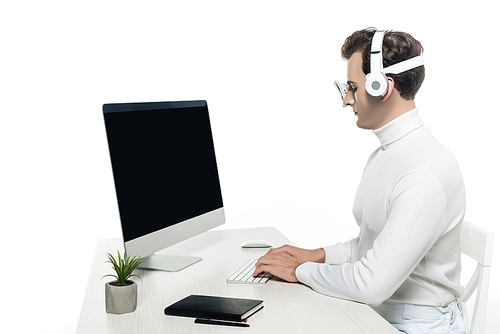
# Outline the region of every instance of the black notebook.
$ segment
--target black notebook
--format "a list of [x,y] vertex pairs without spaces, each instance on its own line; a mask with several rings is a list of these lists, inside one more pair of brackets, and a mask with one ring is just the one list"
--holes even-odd
[[249,317],[258,311],[263,308],[261,300],[234,298],[200,295],[191,295],[165,308],[164,313],[167,315],[200,318],[240,322],[244,321]]

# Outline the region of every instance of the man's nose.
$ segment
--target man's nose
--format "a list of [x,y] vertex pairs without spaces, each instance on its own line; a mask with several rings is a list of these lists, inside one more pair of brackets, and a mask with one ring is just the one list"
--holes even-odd
[[353,106],[354,102],[354,93],[352,91],[348,90],[345,97],[343,101],[343,104],[346,106]]

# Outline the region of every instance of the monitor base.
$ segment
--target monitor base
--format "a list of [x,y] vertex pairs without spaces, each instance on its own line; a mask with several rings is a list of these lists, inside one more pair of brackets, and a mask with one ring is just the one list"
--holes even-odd
[[141,269],[159,270],[163,271],[174,272],[179,271],[193,264],[202,260],[202,257],[183,256],[163,255],[157,254],[153,254],[143,258],[143,261],[139,267]]

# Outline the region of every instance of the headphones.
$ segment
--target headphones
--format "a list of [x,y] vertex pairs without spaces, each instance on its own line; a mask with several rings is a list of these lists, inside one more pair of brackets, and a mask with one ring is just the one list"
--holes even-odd
[[425,64],[421,55],[412,58],[395,64],[383,69],[383,61],[382,48],[384,35],[388,30],[377,30],[374,35],[372,41],[371,48],[370,69],[370,73],[366,75],[366,91],[373,97],[383,97],[387,92],[389,85],[386,75],[388,73],[395,74],[399,74]]

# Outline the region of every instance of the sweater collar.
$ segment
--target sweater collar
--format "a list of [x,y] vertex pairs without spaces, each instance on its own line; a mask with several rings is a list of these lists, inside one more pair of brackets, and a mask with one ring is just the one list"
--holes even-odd
[[379,139],[383,148],[399,140],[415,130],[423,126],[423,124],[418,112],[418,108],[414,108],[398,117],[380,128],[372,131]]

